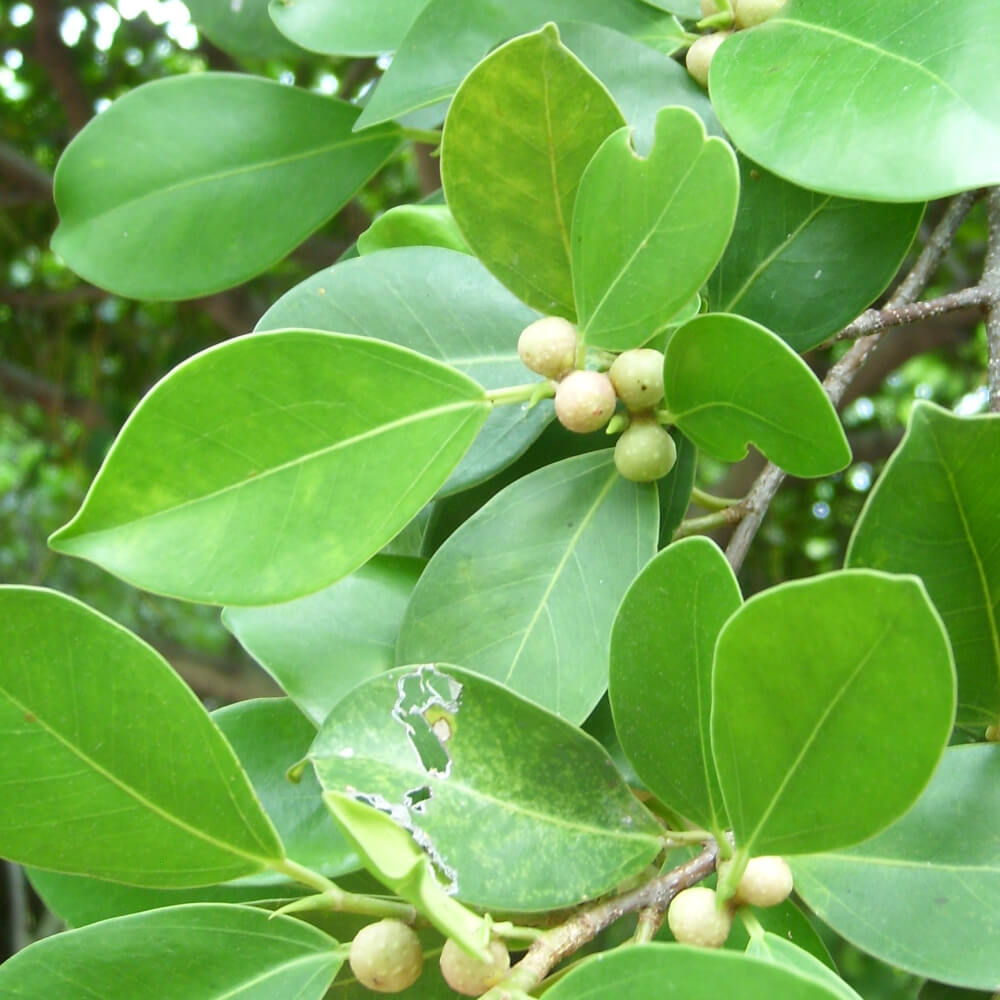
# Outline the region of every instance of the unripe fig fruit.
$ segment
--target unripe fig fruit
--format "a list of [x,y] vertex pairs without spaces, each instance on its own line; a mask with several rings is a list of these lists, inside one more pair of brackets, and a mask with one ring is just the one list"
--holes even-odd
[[[774,856],[760,856],[749,860],[740,882],[732,899],[733,905],[749,905],[761,907],[775,906],[785,901],[793,890],[793,877],[789,867],[782,857]],[[719,877],[722,878],[730,862],[721,862],[718,867]]]
[[676,460],[676,446],[669,433],[651,416],[634,417],[630,425],[620,436],[615,446],[614,459],[616,467],[623,478],[639,482],[650,482],[661,478],[671,471]]
[[423,961],[423,951],[416,933],[407,925],[396,919],[384,919],[363,927],[352,940],[349,956],[349,964],[359,983],[371,991],[382,993],[395,993],[403,991],[415,983],[421,974]]
[[495,938],[490,942],[489,949],[493,959],[491,963],[486,963],[469,955],[454,941],[450,939],[446,941],[440,957],[440,966],[443,977],[449,986],[459,994],[477,997],[499,983],[506,975],[510,968],[510,956],[507,948],[503,942]]
[[577,346],[577,332],[574,325],[561,317],[550,316],[540,319],[528,325],[521,333],[518,343],[518,353],[522,362],[532,371],[552,379],[559,379],[575,367]]
[[574,432],[586,433],[598,430],[606,424],[614,412],[616,401],[616,395],[610,380],[606,374],[592,371],[576,370],[567,375],[557,386],[554,400],[556,416],[563,426]]
[[741,28],[750,28],[761,24],[773,17],[786,4],[787,0],[734,0],[733,6],[736,25]]
[[685,63],[689,73],[703,88],[708,88],[709,73],[710,65],[716,51],[719,47],[732,32],[726,31],[719,31],[699,37],[689,48],[685,58]]
[[696,886],[681,891],[672,901],[667,912],[667,919],[670,930],[679,943],[714,948],[721,947],[728,937],[732,921],[731,911],[728,907],[718,908],[715,890],[701,886]]
[[610,367],[608,374],[618,396],[630,411],[646,410],[654,406],[662,400],[664,393],[663,371],[664,357],[662,353],[654,349],[643,348],[622,352]]

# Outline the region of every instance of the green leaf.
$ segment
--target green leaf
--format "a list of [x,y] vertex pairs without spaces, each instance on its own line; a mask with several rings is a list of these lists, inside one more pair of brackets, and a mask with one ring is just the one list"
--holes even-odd
[[[836,972],[836,967],[825,944],[813,924],[791,898],[777,906],[764,908],[750,907],[749,911],[768,935],[776,936],[804,951],[832,971]],[[725,947],[744,951],[750,943],[750,936],[742,919],[735,919]]]
[[609,692],[616,725],[625,752],[645,786],[666,805],[709,830],[721,834],[728,826],[710,743],[710,714],[712,706],[712,663],[714,647],[721,628],[742,602],[738,583],[724,555],[711,540],[695,536],[670,545],[644,568],[629,588],[619,608],[611,638]]
[[67,596],[35,588],[0,587],[0,781],[7,805],[0,815],[0,855],[25,864],[150,887],[209,885],[253,872],[283,859],[284,851],[232,750],[191,691],[154,650],[115,623]]
[[793,970],[725,949],[716,951],[675,944],[644,944],[626,946],[592,957],[571,970],[546,992],[546,1000],[607,1000],[611,995],[618,1000],[650,1000],[654,997],[683,997],[687,1000],[718,1000],[723,997],[738,997],[743,1000],[826,1000],[839,996],[818,980]]
[[326,586],[357,568],[404,527],[445,480],[487,416],[489,407],[478,384],[455,370],[394,345],[362,338],[309,331],[286,331],[240,337],[200,353],[167,375],[137,407],[112,447],[78,515],[49,540],[54,550],[88,559],[144,589],[196,601],[246,605],[283,602]]
[[318,592],[285,604],[223,609],[222,621],[251,655],[271,674],[317,728],[340,698],[359,683],[395,665],[395,647],[405,608],[423,565],[420,560],[400,557],[376,556],[352,574]]
[[677,457],[673,468],[667,476],[657,482],[660,509],[659,548],[663,548],[669,544],[683,519],[690,504],[691,494],[694,484],[697,461],[697,448],[682,434],[675,428],[671,433],[677,449]]
[[425,664],[380,675],[354,690],[333,709],[309,755],[326,790],[347,792],[379,807],[414,834],[462,902],[496,910],[535,911],[570,905],[603,893],[644,868],[660,849],[660,828],[630,792],[600,745],[577,729],[491,681],[457,668]]
[[388,160],[400,142],[399,130],[388,126],[360,133],[352,132],[358,110],[344,102],[245,75],[195,73],[146,84],[133,90],[91,121],[66,149],[56,169],[54,194],[61,221],[52,241],[53,248],[82,277],[119,294],[140,299],[181,299],[208,294],[243,282],[277,262],[329,218]]
[[769,330],[739,316],[715,313],[698,317],[677,330],[667,345],[664,370],[666,403],[676,424],[700,448],[722,461],[735,462],[744,458],[750,441],[768,458],[792,475],[807,477],[828,475],[847,466],[852,455],[838,417],[818,380],[801,358]]
[[923,213],[923,204],[884,204],[842,199],[809,191],[786,182],[740,156],[741,194],[735,229],[722,259],[707,286],[712,311],[736,313],[768,327],[799,353],[810,349],[852,320],[878,297],[897,273],[910,246]]
[[635,575],[656,551],[658,511],[655,487],[623,480],[617,473],[609,449],[568,459],[542,469],[508,486],[452,534],[432,558],[414,590],[399,636],[397,663],[446,660],[491,677],[575,724],[584,720],[606,690],[611,627],[618,604]]
[[[343,262],[300,283],[275,303],[259,322],[256,329],[307,328],[355,334],[399,344],[459,369],[488,389],[521,384],[537,378],[519,360],[515,344],[522,329],[539,317],[496,281],[474,257],[437,248],[403,248]],[[507,465],[533,441],[553,415],[552,402],[544,401],[532,409],[510,405],[494,407],[471,448],[442,488],[444,494],[469,487]]]
[[674,315],[694,297],[724,252],[735,219],[739,192],[738,168],[731,148],[720,138],[707,138],[700,118],[688,108],[675,107],[662,109],[656,119],[656,139],[647,159],[639,156],[631,145],[629,128],[617,131],[597,150],[580,180],[572,224],[572,277],[581,336],[592,346],[618,351],[641,346],[665,328]]
[[271,0],[269,9],[275,25],[284,35],[308,51],[334,55],[372,56],[395,51],[428,0],[342,0],[332,5],[326,0]]
[[363,860],[365,867],[397,896],[409,902],[446,937],[452,938],[468,950],[479,954],[484,961],[488,957],[485,947],[489,934],[483,920],[454,899],[438,879],[428,856],[417,845],[413,835],[396,822],[393,817],[376,806],[337,791],[328,791],[322,796],[325,803]]
[[995,415],[959,417],[927,402],[916,402],[904,439],[886,466],[857,521],[846,556],[847,565],[920,575],[948,630],[955,656],[959,690],[958,721],[979,724],[996,722],[1000,710],[1000,626],[997,621],[1000,596],[1000,550],[996,545],[996,513],[1000,505],[1000,419]]
[[683,44],[683,32],[675,18],[635,0],[548,0],[541,11],[536,0],[506,0],[502,3],[474,3],[457,5],[451,0],[431,0],[416,19],[358,121],[359,128],[381,123],[452,96],[471,69],[501,42],[541,27],[547,21],[569,20],[593,22],[612,28],[670,54]]
[[312,774],[303,774],[300,781],[292,782],[287,775],[288,770],[304,759],[316,735],[316,728],[289,699],[267,698],[246,701],[217,710],[211,716],[232,746],[245,770],[263,808],[280,835],[287,854],[300,864],[334,877],[358,869],[360,862],[331,819],[321,800],[321,790]]
[[713,679],[712,744],[722,790],[738,847],[746,855],[797,853],[828,850],[867,839],[907,811],[930,778],[951,730],[955,682],[950,650],[941,622],[919,580],[863,570],[843,571],[781,585],[749,599],[724,625],[716,647]]
[[659,111],[666,106],[685,106],[696,112],[710,135],[725,137],[707,95],[680,63],[666,52],[657,50],[609,27],[578,21],[564,21],[559,28],[562,41],[606,87],[622,112],[627,123],[634,128],[631,142],[645,156],[653,143],[656,118]]
[[790,969],[797,970],[825,984],[833,994],[845,1000],[861,1000],[858,994],[831,969],[813,955],[791,942],[766,930],[763,934],[751,938],[746,949],[746,954]]
[[260,873],[222,884],[182,889],[153,889],[124,885],[90,877],[53,872],[28,867],[26,873],[33,888],[47,907],[70,927],[77,927],[138,912],[190,903],[207,903],[248,904],[277,906],[314,891],[274,873]]
[[336,941],[308,924],[248,907],[218,904],[192,904],[118,918],[40,940],[0,965],[0,993],[11,1000],[48,997],[64,1000],[112,1000],[140,995],[146,1000],[270,1000],[279,996],[307,1000],[320,1000],[344,960]]
[[928,788],[905,816],[878,836],[848,850],[793,858],[796,889],[825,922],[860,948],[893,965],[959,986],[993,991],[1000,982],[1000,849],[995,831],[1000,827],[1000,747],[982,744],[948,748]]
[[390,209],[376,219],[368,229],[360,235],[357,242],[359,253],[365,255],[381,250],[407,246],[434,246],[466,253],[471,252],[446,205],[402,205]]
[[560,41],[555,25],[549,24],[540,31],[519,37],[495,50],[468,75],[456,94],[446,119],[441,154],[442,185],[453,216],[472,250],[495,275],[522,300],[542,312],[574,318],[570,231],[577,188],[585,167],[606,137],[626,123],[606,89]]
[[885,201],[921,201],[1000,182],[1000,51],[994,41],[1000,34],[1000,7],[992,0],[968,0],[962,3],[872,3],[868,0],[796,0],[759,29],[738,33],[726,41],[712,64],[710,86],[714,107],[735,144],[751,158],[793,183],[835,195]]
[[261,59],[274,58],[295,59],[301,57],[301,50],[291,44],[275,27],[268,13],[268,0],[242,0],[238,3],[220,3],[216,0],[191,0],[186,5],[199,32],[224,51],[238,58]]

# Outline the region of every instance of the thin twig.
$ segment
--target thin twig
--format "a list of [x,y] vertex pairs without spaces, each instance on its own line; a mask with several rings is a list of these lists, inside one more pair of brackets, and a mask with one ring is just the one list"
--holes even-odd
[[697,857],[662,876],[621,896],[596,904],[580,911],[563,924],[545,933],[533,944],[524,957],[512,970],[498,989],[533,990],[559,961],[573,954],[607,927],[628,913],[650,910],[665,912],[670,902],[680,891],[701,881],[714,871],[718,847],[711,841]]
[[992,413],[1000,412],[1000,188],[993,188],[988,195],[987,207],[988,215],[988,242],[983,274],[980,285],[987,297],[986,327],[988,350],[988,370],[989,408]]
[[745,516],[746,510],[743,501],[709,514],[683,520],[673,535],[675,540],[697,534],[705,533],[727,525],[737,523]]
[[[961,193],[952,200],[913,267],[887,304],[886,309],[897,310],[915,301],[933,276],[969,210],[983,192],[978,190]],[[741,506],[745,513],[731,538],[725,554],[734,571],[738,571],[769,506],[785,477],[785,473],[770,461],[758,477]],[[858,339],[844,356],[831,368],[823,382],[823,387],[834,405],[838,405],[850,383],[880,342],[884,328]]]
[[829,342],[858,338],[893,327],[922,321],[945,313],[973,307],[984,307],[989,303],[986,289],[981,285],[967,288],[932,299],[912,303],[895,308],[869,309],[850,324],[837,333]]

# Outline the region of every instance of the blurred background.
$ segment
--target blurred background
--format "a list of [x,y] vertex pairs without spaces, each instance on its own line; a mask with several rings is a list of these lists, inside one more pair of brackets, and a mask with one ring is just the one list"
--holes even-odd
[[[419,199],[439,188],[436,163],[426,147],[401,151],[340,214],[273,270],[238,288],[184,303],[136,302],[114,296],[74,276],[48,248],[57,221],[51,181],[62,150],[87,121],[128,90],[151,79],[203,70],[242,70],[353,101],[363,101],[386,63],[373,59],[336,59],[300,52],[274,35],[214,41],[196,28],[181,0],[124,0],[76,5],[55,0],[0,2],[0,582],[48,586],[74,595],[142,636],[162,652],[210,708],[278,691],[221,626],[217,609],[172,601],[135,590],[89,564],[49,553],[45,538],[73,515],[114,436],[137,401],[166,371],[201,349],[251,330],[259,317],[284,291],[341,256],[379,213],[394,205]],[[975,313],[958,313],[894,332],[859,376],[845,402],[844,415],[856,461],[844,472],[823,480],[788,481],[774,502],[742,573],[747,595],[783,579],[807,576],[839,567],[852,525],[883,464],[901,437],[913,401],[928,398],[964,414],[987,409],[985,332]],[[58,917],[47,914],[17,866],[0,863],[0,961],[35,938],[59,929]],[[842,973],[867,1000],[916,997],[920,982],[880,964],[829,937]],[[985,246],[986,219],[981,204],[974,209],[926,296],[940,294],[976,283]],[[762,464],[753,457],[733,468],[703,460],[697,485],[718,495],[740,497]],[[806,358],[821,375],[848,344],[812,351]],[[212,1],[191,2],[191,10],[210,31]],[[930,205],[922,232],[930,231],[943,206]]]

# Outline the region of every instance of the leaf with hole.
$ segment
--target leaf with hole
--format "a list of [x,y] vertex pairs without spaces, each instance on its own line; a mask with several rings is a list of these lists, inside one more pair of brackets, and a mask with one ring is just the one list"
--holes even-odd
[[141,402],[117,438],[76,517],[49,539],[54,550],[88,559],[144,589],[205,603],[253,605],[286,601],[317,590],[352,572],[399,532],[441,486],[475,436],[491,409],[480,386],[454,369],[391,344],[353,336],[288,330],[238,338],[200,353],[167,375]]

